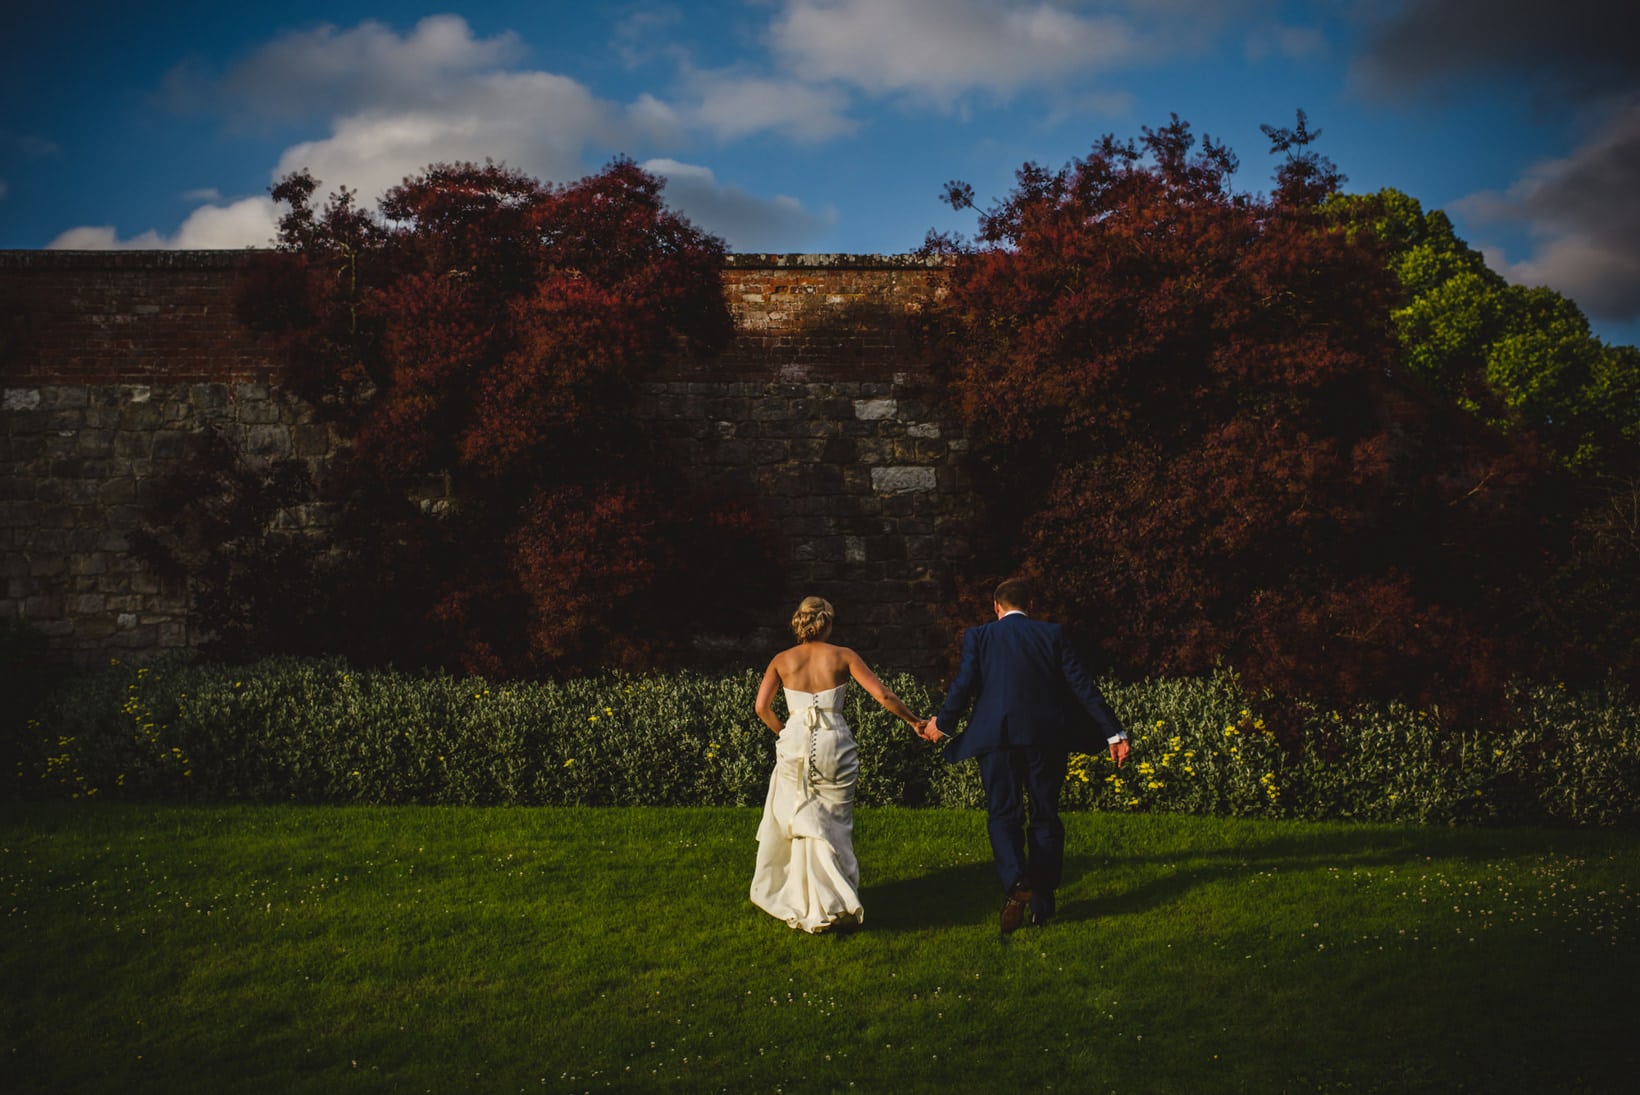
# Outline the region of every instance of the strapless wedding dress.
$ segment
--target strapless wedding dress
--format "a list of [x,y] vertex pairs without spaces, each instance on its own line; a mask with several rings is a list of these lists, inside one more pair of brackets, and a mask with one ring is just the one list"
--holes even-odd
[[784,689],[789,718],[777,740],[775,763],[758,833],[759,849],[749,896],[754,904],[795,928],[814,933],[863,922],[863,910],[858,896],[859,868],[852,844],[852,809],[858,765],[857,748],[841,710],[848,683],[817,693]]

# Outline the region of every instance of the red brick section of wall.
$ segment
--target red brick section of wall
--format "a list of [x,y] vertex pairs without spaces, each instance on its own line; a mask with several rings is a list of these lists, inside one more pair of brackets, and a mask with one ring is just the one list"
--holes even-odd
[[[234,302],[237,274],[252,254],[244,251],[179,251],[104,252],[0,251],[0,380],[10,387],[50,384],[173,384],[271,380],[274,369],[265,346],[235,319]],[[736,321],[737,339],[723,355],[708,362],[679,362],[669,373],[680,378],[885,379],[885,370],[918,371],[908,322],[943,288],[944,272],[938,262],[909,256],[804,255],[731,255],[724,273],[725,296]]]
[[774,256],[732,255],[724,274],[725,296],[736,323],[737,339],[724,355],[701,368],[710,375],[797,380],[887,380],[893,371],[921,374],[922,369],[913,344],[911,326],[915,316],[944,290],[945,271],[939,262],[907,256],[803,255]]
[[265,349],[235,318],[234,301],[237,273],[247,260],[247,252],[90,252],[0,251],[0,377],[8,388],[50,384],[192,383],[267,380],[273,371]]

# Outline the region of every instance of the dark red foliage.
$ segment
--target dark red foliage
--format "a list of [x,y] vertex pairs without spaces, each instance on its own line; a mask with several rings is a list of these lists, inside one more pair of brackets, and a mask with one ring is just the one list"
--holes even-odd
[[1554,535],[1549,469],[1527,441],[1497,437],[1399,372],[1387,319],[1398,288],[1372,243],[1325,227],[1313,207],[1340,179],[1329,163],[1301,149],[1315,136],[1300,128],[1270,134],[1288,158],[1268,199],[1234,192],[1227,181],[1236,161],[1221,145],[1197,142],[1179,119],[1131,144],[1108,139],[1058,173],[1027,164],[1013,193],[982,215],[977,245],[932,241],[956,253],[951,295],[936,323],[939,366],[973,441],[994,540],[976,566],[985,572],[1037,574],[1054,609],[1088,637],[1106,666],[1133,675],[1198,673],[1231,666],[1255,687],[1336,702],[1389,695],[1474,709],[1515,669],[1533,669],[1521,642],[1525,603]]
[[[733,332],[719,281],[724,245],[664,207],[659,179],[620,159],[600,173],[569,186],[550,187],[499,165],[441,164],[389,191],[376,218],[359,212],[346,190],[316,208],[312,178],[294,174],[274,189],[289,209],[281,223],[281,250],[248,274],[239,310],[246,321],[273,335],[284,354],[288,384],[320,408],[351,443],[325,476],[324,493],[337,515],[327,552],[333,579],[321,599],[349,609],[337,647],[392,660],[444,664],[495,674],[559,672],[606,664],[643,665],[681,650],[691,630],[710,625],[688,613],[723,610],[701,602],[702,575],[691,567],[700,557],[734,558],[743,565],[739,602],[754,600],[772,572],[758,520],[739,501],[694,499],[631,417],[637,384],[676,352],[714,353]],[[344,634],[390,618],[398,631],[386,640]]]

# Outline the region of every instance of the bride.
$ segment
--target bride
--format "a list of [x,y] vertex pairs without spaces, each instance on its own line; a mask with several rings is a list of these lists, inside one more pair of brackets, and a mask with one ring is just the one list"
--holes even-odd
[[[749,896],[754,904],[795,928],[816,933],[863,922],[863,910],[858,896],[859,870],[852,844],[852,808],[858,765],[856,746],[842,712],[849,678],[922,737],[924,724],[872,671],[854,650],[828,643],[835,612],[830,603],[819,597],[806,597],[792,616],[791,627],[800,644],[778,654],[767,667],[755,703],[756,714],[778,737],[775,763],[758,835],[759,851]],[[789,716],[784,728],[773,713],[774,691],[783,685]]]

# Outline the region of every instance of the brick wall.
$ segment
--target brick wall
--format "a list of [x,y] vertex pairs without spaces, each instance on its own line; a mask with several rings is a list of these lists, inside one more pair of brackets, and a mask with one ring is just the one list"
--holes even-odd
[[[148,491],[183,456],[187,435],[210,425],[255,461],[294,456],[322,468],[334,441],[306,407],[277,388],[266,349],[233,319],[234,282],[246,256],[231,252],[0,252],[0,580],[0,617],[24,618],[75,661],[142,657],[192,642],[183,590],[166,588],[125,553],[125,534],[141,523]],[[968,490],[962,464],[964,441],[935,398],[926,370],[916,357],[908,323],[944,284],[940,267],[906,256],[732,256],[723,281],[738,335],[726,353],[708,362],[680,361],[645,386],[638,412],[701,486],[748,490],[758,497],[789,542],[789,600],[811,592],[830,597],[840,609],[839,640],[855,645],[879,668],[932,671],[942,664],[950,641],[933,619],[955,563],[964,556]],[[703,624],[702,646],[719,655],[743,651],[746,664],[758,664],[787,640],[780,620],[755,635],[722,635]]]

